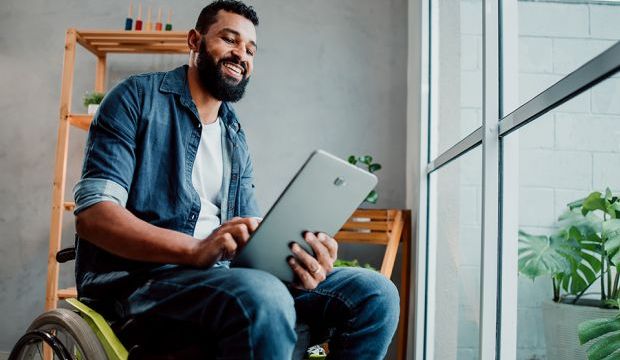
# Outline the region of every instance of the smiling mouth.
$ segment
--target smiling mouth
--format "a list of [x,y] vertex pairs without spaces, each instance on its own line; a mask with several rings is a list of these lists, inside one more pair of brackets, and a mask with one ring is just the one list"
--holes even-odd
[[245,73],[245,70],[241,65],[233,63],[226,61],[227,62],[223,62],[223,66],[226,71],[225,72],[229,74],[231,76],[238,79],[241,79]]

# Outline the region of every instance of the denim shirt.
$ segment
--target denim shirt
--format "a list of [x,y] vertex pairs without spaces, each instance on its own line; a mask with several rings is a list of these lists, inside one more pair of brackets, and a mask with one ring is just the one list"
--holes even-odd
[[[167,72],[150,73],[132,76],[113,88],[105,97],[91,125],[86,146],[82,177],[74,189],[76,214],[101,201],[113,201],[124,207],[137,217],[156,226],[192,235],[200,212],[200,199],[192,184],[192,170],[200,141],[202,124],[188,86],[186,65]],[[222,187],[221,220],[225,221],[235,216],[248,217],[260,216],[254,193],[253,170],[245,135],[230,104],[223,102],[218,112],[221,119],[224,172]],[[85,240],[77,239],[76,280],[79,297],[93,299],[106,297],[133,285],[144,274],[164,265],[123,259],[97,247]]]

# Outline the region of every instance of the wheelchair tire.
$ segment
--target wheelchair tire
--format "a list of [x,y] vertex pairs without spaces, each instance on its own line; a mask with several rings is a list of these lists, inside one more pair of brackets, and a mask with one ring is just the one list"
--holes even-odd
[[[73,311],[65,309],[55,309],[42,314],[33,321],[28,330],[29,333],[39,331],[50,333],[58,340],[71,356],[72,359],[81,360],[107,360],[107,356],[100,342],[95,333],[82,317]],[[11,353],[11,357],[16,360],[37,359],[43,359],[42,354],[42,341],[37,342],[30,342],[20,350],[14,349],[15,354]],[[62,359],[63,357],[56,353],[55,359]]]

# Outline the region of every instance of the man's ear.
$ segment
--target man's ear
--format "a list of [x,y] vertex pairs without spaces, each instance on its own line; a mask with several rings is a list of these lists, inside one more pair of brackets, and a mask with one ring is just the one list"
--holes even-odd
[[197,53],[199,49],[199,45],[201,38],[201,34],[195,29],[191,29],[188,33],[187,42],[190,49],[190,51],[195,52]]

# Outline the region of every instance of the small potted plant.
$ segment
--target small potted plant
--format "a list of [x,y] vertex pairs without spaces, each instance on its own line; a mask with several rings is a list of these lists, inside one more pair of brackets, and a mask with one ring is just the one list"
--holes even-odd
[[[382,166],[378,163],[373,163],[373,158],[369,155],[360,156],[350,155],[348,158],[348,162],[353,165],[360,167],[372,173],[380,170]],[[362,266],[359,263],[358,259],[348,260],[337,259],[333,266],[337,267],[363,267],[377,271],[371,265],[367,263]],[[364,210],[359,208],[356,212],[358,214],[362,214],[362,216],[354,216],[351,220],[360,223],[370,222],[372,218],[363,216]],[[364,201],[375,205],[379,197],[377,191],[374,188],[367,196]],[[370,229],[359,228],[357,229],[350,229],[348,230],[362,233],[370,233]]]
[[[373,173],[377,172],[383,167],[378,163],[373,163],[373,157],[369,155],[360,156],[350,155],[348,158],[348,162],[359,167],[365,168],[368,172]],[[378,199],[378,193],[374,188],[367,196],[364,201],[375,205]]]
[[[547,349],[547,359],[586,359],[585,349],[579,345],[577,330],[579,324],[590,319],[613,317],[617,312],[618,304],[617,300],[620,294],[620,198],[607,189],[605,193],[593,192],[584,199],[569,203],[567,211],[560,216],[557,224],[558,230],[550,236],[529,234],[523,231],[519,231],[519,273],[534,280],[538,276],[550,276],[553,288],[553,300],[543,303],[544,330]],[[591,294],[586,293],[595,284],[600,288]],[[593,338],[594,331],[582,338],[589,340]],[[598,297],[588,296],[594,294]]]
[[87,112],[89,115],[93,115],[97,110],[99,105],[103,99],[105,94],[101,92],[98,92],[95,91],[84,94],[83,103],[86,108],[87,108]]

